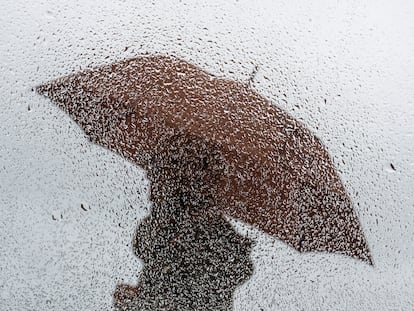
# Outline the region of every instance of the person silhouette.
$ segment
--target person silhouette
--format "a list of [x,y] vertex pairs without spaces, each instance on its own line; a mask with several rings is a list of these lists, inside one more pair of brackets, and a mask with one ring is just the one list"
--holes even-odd
[[231,310],[233,306],[233,294],[236,288],[248,279],[253,274],[253,264],[250,257],[253,244],[251,240],[239,234],[216,208],[218,180],[222,174],[224,165],[217,148],[190,135],[177,135],[162,144],[152,161],[147,175],[151,183],[150,198],[153,203],[151,213],[138,225],[133,245],[135,254],[143,261],[144,267],[137,286],[118,285],[114,294],[114,307],[116,311],[150,310]]

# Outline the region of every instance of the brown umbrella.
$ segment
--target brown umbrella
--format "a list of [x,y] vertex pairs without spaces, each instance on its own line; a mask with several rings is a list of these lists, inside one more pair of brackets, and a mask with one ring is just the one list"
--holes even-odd
[[220,152],[226,164],[225,170],[218,182],[216,208],[227,215],[253,225],[267,233],[284,241],[300,251],[323,251],[340,253],[371,262],[371,256],[359,222],[350,200],[326,150],[317,137],[310,132],[305,126],[258,94],[246,84],[216,77],[187,62],[168,56],[144,56],[73,74],[39,86],[36,91],[45,95],[71,116],[81,127],[92,141],[117,153],[146,169],[150,169],[152,157],[164,142],[178,135],[190,135],[207,143]]

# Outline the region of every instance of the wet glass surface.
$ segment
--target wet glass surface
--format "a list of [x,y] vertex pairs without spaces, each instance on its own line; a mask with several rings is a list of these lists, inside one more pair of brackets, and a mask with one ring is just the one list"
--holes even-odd
[[[0,18],[0,88],[1,92],[0,129],[0,304],[6,310],[410,310],[414,304],[414,249],[411,242],[414,233],[413,158],[414,150],[413,63],[414,33],[411,18],[414,8],[410,2],[334,3],[248,2],[119,1],[112,2],[82,1],[65,4],[55,0],[32,3],[5,0]],[[137,58],[144,60],[147,76],[129,74],[124,81],[120,70],[113,64]],[[34,89],[66,75],[77,75],[86,71],[89,75],[60,88]],[[65,106],[76,102],[81,109],[75,113]],[[107,68],[104,75],[96,73],[97,68]],[[136,109],[145,104],[144,115]],[[161,56],[150,64],[147,58]]]

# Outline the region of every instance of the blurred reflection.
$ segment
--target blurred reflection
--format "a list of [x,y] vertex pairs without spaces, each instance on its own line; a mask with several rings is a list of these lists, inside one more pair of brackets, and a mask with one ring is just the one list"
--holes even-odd
[[138,226],[134,243],[135,254],[144,261],[144,268],[137,286],[119,285],[114,293],[114,305],[116,310],[231,310],[234,290],[252,275],[253,265],[250,259],[252,244],[250,240],[238,234],[220,212],[215,209],[217,179],[222,173],[224,167],[219,154],[206,144],[191,136],[178,135],[164,143],[153,160],[148,175],[151,182],[151,198],[153,205],[151,214]]

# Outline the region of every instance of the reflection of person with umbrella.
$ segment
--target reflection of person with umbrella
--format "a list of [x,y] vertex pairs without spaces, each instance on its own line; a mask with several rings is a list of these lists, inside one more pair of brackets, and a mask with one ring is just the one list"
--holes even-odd
[[[38,87],[38,92],[49,97],[81,126],[92,141],[120,154],[151,172],[151,160],[168,141],[179,145],[187,140],[181,138],[174,141],[174,137],[196,137],[198,141],[209,145],[223,160],[224,165],[223,172],[215,185],[213,211],[225,214],[255,226],[263,231],[284,241],[299,251],[324,251],[338,253],[371,262],[371,256],[357,217],[349,198],[326,150],[316,137],[300,123],[256,93],[247,85],[214,77],[195,66],[171,57],[149,56],[129,60],[78,73],[59,79]],[[169,187],[164,187],[160,194],[168,198]],[[191,174],[196,174],[198,169],[187,168]],[[159,187],[156,181],[151,187]]]

